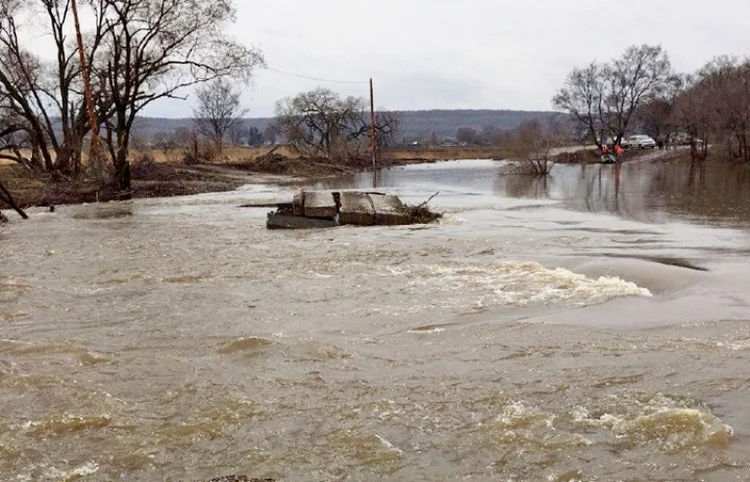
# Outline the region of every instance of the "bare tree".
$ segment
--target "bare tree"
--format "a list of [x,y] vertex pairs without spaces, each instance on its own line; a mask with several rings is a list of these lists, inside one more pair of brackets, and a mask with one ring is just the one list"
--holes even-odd
[[456,138],[457,142],[472,145],[476,145],[479,141],[479,134],[476,129],[472,127],[459,127],[456,132]]
[[231,77],[247,81],[254,68],[264,63],[259,50],[241,45],[228,36],[226,27],[235,18],[232,0],[91,0],[93,12],[106,18],[107,26],[104,44],[105,50],[95,65],[112,105],[112,115],[106,121],[107,141],[115,172],[114,180],[115,188],[127,194],[130,190],[130,167],[128,159],[131,130],[137,115],[148,105],[160,99],[181,98],[180,93],[184,88],[222,78]]
[[571,134],[570,121],[563,117],[554,117],[545,122],[537,120],[527,121],[523,123],[509,135],[505,145],[511,160],[520,162],[521,173],[537,176],[548,176],[555,163],[554,149],[569,144]]
[[244,121],[240,121],[228,129],[228,138],[232,145],[241,145],[248,136],[248,128],[246,128]]
[[[362,160],[365,152],[371,150],[369,104],[364,98],[351,97],[343,98],[329,89],[319,88],[318,89],[278,101],[276,107],[275,129],[286,137],[287,141],[311,157],[320,157],[332,160]],[[378,148],[388,147],[394,140],[399,127],[398,118],[392,112],[382,111],[377,113],[375,121],[376,142]]]
[[636,110],[635,115],[635,119],[644,132],[663,144],[668,142],[674,133],[676,127],[674,122],[675,118],[674,111],[677,99],[681,94],[684,88],[686,79],[684,76],[673,76],[667,84],[665,90],[658,96],[652,98],[642,103]]
[[[393,112],[385,110],[378,110],[375,114],[375,124],[374,128],[377,151],[382,152],[395,144],[401,127],[401,123],[397,114]],[[369,112],[361,111],[356,118],[356,121],[350,129],[348,136],[353,150],[350,154],[361,155],[370,152],[371,136],[371,121]]]
[[486,145],[495,146],[502,144],[503,139],[504,131],[494,125],[487,125],[483,127],[479,137],[482,143]]
[[714,118],[714,111],[711,107],[712,101],[712,90],[707,81],[696,76],[687,76],[685,80],[686,88],[675,100],[671,113],[671,122],[677,129],[682,131],[687,135],[690,146],[691,157],[692,161],[703,160],[707,157],[709,142],[713,128]]
[[294,97],[288,97],[276,102],[276,124],[279,131],[283,133],[287,141],[311,157],[323,157],[330,160],[335,158],[339,158],[346,155],[345,145],[349,129],[357,120],[357,116],[365,109],[364,100],[351,97],[343,99],[336,93],[328,89],[319,88],[312,91],[299,94]]
[[726,157],[744,162],[750,162],[750,59],[740,61],[734,58],[720,57],[707,64],[698,74],[700,79],[698,96],[703,98],[702,107],[711,113],[711,129],[715,138],[720,142]]
[[215,144],[219,155],[222,154],[224,137],[233,129],[242,126],[243,122],[242,118],[249,111],[241,107],[240,98],[240,92],[226,78],[219,78],[204,85],[197,90],[198,105],[194,112],[194,122],[198,131],[212,140]]
[[280,134],[279,130],[279,126],[277,122],[272,122],[262,131],[262,136],[265,141],[271,144],[276,144],[278,138]]
[[[258,50],[238,44],[228,36],[226,27],[234,18],[233,0],[88,0],[81,3],[81,23],[86,26],[84,59],[90,67],[95,107],[95,122],[105,126],[106,141],[113,172],[113,187],[127,196],[130,191],[130,173],[128,156],[135,119],[146,106],[159,99],[178,98],[186,87],[228,77],[245,81],[264,60]],[[71,0],[1,0],[0,8],[0,125],[2,155],[39,170],[77,172],[81,165],[81,145],[90,128],[84,106],[77,46],[71,44],[73,25]],[[32,25],[45,34],[54,55],[54,62],[45,62],[26,50],[20,40]],[[21,145],[31,153],[22,155]]]
[[[68,44],[67,40],[71,35],[71,0],[7,0],[0,3],[0,95],[4,100],[2,109],[9,115],[20,120],[17,124],[24,133],[23,137],[31,154],[27,159],[18,152],[14,153],[17,161],[38,170],[50,171],[55,170],[77,173],[81,165],[81,143],[89,128],[81,92],[80,72],[76,46]],[[47,33],[55,60],[50,62],[44,62],[26,50],[19,40],[24,28],[29,28],[32,21],[37,27],[41,27]],[[92,29],[88,36],[89,49],[85,56],[89,62],[94,58],[101,44],[105,24],[102,16],[95,16],[89,20]],[[98,112],[99,119],[106,117],[107,102],[102,102],[103,111]]]
[[659,46],[642,45],[629,47],[622,56],[608,63],[602,64],[594,62],[582,69],[576,68],[569,75],[563,87],[552,99],[555,107],[571,114],[578,124],[588,132],[599,148],[605,140],[606,136],[611,136],[618,144],[626,131],[635,112],[639,105],[662,94],[673,77],[670,61],[665,51]]
[[704,160],[708,157],[709,142],[718,147],[720,152],[725,159],[750,162],[750,58],[740,62],[737,58],[720,57],[713,60],[695,74],[687,77],[686,87],[676,99],[673,115],[673,123],[688,136],[692,160]]

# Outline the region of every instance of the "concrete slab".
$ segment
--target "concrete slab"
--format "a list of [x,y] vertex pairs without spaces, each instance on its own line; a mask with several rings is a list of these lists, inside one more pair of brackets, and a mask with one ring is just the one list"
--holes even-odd
[[334,227],[339,224],[334,220],[311,218],[285,214],[269,213],[267,217],[266,225],[268,229],[304,229],[327,228]]
[[295,193],[292,204],[292,211],[293,215],[298,216],[304,216],[304,207],[305,191],[300,190]]
[[332,192],[306,191],[304,194],[303,213],[305,217],[324,219],[335,219],[337,212],[337,207]]
[[375,224],[375,210],[372,201],[367,193],[357,192],[350,192],[344,191],[340,193],[340,200],[341,204],[339,212],[339,219],[342,224],[348,224],[364,226],[369,226]]
[[375,224],[380,225],[401,225],[408,224],[409,220],[406,207],[397,196],[389,195],[371,194],[369,195],[375,210]]

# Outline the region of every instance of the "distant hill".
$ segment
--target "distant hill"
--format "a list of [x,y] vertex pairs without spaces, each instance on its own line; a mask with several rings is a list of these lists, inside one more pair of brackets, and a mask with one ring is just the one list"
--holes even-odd
[[[395,111],[401,121],[401,135],[406,140],[415,140],[431,136],[433,132],[437,138],[454,138],[459,127],[472,127],[480,131],[487,126],[491,126],[501,130],[512,130],[525,121],[536,119],[545,119],[555,115],[555,112],[543,111],[483,110],[425,110],[421,111]],[[189,127],[192,121],[188,118],[142,118],[138,120],[138,133],[150,137],[159,132],[169,133],[181,127]],[[256,127],[262,131],[269,125],[273,118],[249,118],[245,120],[246,127]]]
[[407,138],[419,138],[434,133],[438,138],[455,137],[457,129],[461,127],[472,127],[479,131],[488,126],[494,127],[501,130],[511,130],[516,128],[525,121],[537,119],[545,119],[557,114],[553,112],[537,111],[487,110],[428,110],[424,111],[397,111],[402,124],[402,135]]

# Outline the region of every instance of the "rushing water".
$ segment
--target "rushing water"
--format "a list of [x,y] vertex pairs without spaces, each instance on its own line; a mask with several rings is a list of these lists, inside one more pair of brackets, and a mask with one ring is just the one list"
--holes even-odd
[[417,203],[440,191],[430,204],[447,213],[438,225],[268,232],[264,226],[266,209],[237,209],[246,202],[289,200],[293,187],[252,185],[231,193],[58,208],[56,213],[33,212],[30,219],[0,229],[0,480],[191,481],[234,472],[293,481],[352,480],[643,481],[750,481],[750,323],[750,178],[744,170],[641,163],[622,166],[558,166],[547,181],[508,175],[500,162],[464,161],[407,167],[320,184],[316,187],[376,187]]

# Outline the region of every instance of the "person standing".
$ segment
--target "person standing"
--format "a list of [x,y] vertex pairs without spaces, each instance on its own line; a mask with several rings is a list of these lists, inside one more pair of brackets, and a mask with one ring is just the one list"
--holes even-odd
[[618,163],[623,161],[622,160],[622,156],[624,155],[624,150],[620,143],[617,143],[614,147],[614,152]]

